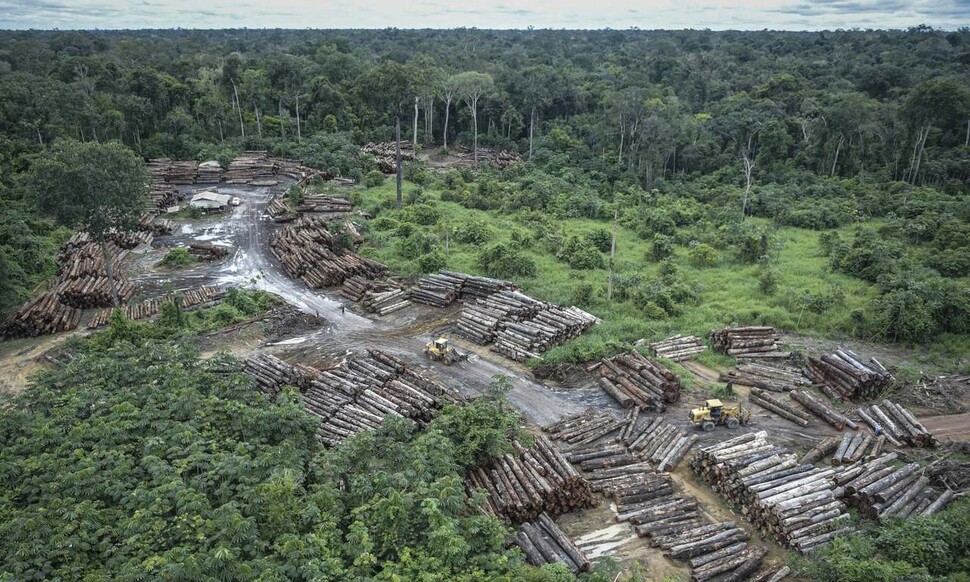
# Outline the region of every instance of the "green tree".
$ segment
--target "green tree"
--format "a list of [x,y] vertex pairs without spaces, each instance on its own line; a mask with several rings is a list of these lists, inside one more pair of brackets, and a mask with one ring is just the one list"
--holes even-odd
[[478,167],[478,154],[477,150],[478,138],[478,111],[479,101],[493,89],[494,83],[492,76],[486,73],[467,71],[458,75],[455,81],[459,87],[459,95],[471,111],[473,127],[473,157],[475,166]]
[[86,230],[101,248],[111,288],[113,304],[117,306],[119,302],[111,263],[106,249],[106,236],[114,229],[129,230],[135,227],[148,201],[149,177],[142,161],[126,147],[116,142],[101,144],[94,142],[82,143],[68,138],[56,141],[51,152],[33,161],[28,176],[29,187],[39,209],[64,226]]

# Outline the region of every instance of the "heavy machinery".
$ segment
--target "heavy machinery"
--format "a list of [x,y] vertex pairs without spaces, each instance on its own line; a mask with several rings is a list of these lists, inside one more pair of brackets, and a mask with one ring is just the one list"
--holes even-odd
[[463,361],[468,359],[468,354],[463,354],[450,345],[446,338],[440,337],[432,342],[427,343],[424,352],[427,358],[433,361],[441,361],[446,365],[450,365],[455,362]]
[[695,427],[699,427],[706,432],[710,432],[718,425],[723,425],[730,429],[734,429],[743,424],[747,424],[751,413],[739,404],[724,404],[720,399],[708,399],[704,406],[691,410],[688,415],[688,419]]

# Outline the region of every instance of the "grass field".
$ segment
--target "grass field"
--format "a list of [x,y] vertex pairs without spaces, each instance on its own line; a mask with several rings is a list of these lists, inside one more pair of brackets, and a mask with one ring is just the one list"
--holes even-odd
[[[671,260],[678,266],[678,280],[696,292],[696,300],[680,307],[680,313],[666,318],[649,317],[633,301],[606,301],[608,269],[575,270],[538,242],[529,213],[509,214],[466,208],[455,202],[441,200],[438,190],[424,187],[416,199],[440,211],[440,218],[433,224],[411,229],[437,237],[437,248],[444,255],[447,269],[482,275],[476,259],[485,246],[512,241],[515,232],[524,253],[534,260],[538,270],[535,277],[517,278],[516,283],[531,296],[565,305],[578,304],[605,321],[578,339],[547,353],[547,360],[586,360],[617,350],[638,339],[656,340],[675,334],[705,335],[713,328],[728,325],[770,325],[786,330],[826,337],[853,335],[871,300],[877,296],[875,288],[858,279],[830,271],[819,247],[820,232],[788,227],[777,228],[772,263],[780,278],[776,291],[766,295],[759,286],[758,265],[738,263],[730,249],[719,249],[711,267],[695,268],[688,260],[688,248],[678,245]],[[404,210],[396,210],[394,182],[389,179],[381,186],[354,190],[355,203],[381,221],[371,220],[363,253],[387,264],[399,275],[421,275],[418,261],[402,256],[402,236],[395,226],[408,219],[406,202]],[[648,256],[652,244],[621,225],[617,230],[616,272],[619,278],[640,277],[647,282],[658,278],[661,265]],[[610,222],[585,219],[553,220],[551,228],[560,229],[567,235],[579,235],[610,228]],[[486,243],[464,244],[456,242],[451,234],[478,220],[488,225],[492,236]],[[584,305],[577,293],[585,285],[592,286],[592,296]],[[417,187],[406,181],[404,189],[406,199]],[[853,227],[846,227],[844,237]]]

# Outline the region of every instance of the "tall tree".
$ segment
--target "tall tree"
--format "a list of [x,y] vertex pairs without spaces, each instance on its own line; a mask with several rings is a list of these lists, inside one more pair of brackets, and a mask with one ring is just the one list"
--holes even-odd
[[473,125],[473,154],[474,166],[478,166],[477,146],[478,132],[478,107],[480,99],[493,89],[494,83],[492,76],[486,73],[482,73],[473,71],[468,71],[458,75],[459,94],[461,98],[471,110]]
[[358,89],[363,100],[386,113],[392,115],[395,120],[396,152],[396,193],[398,208],[403,205],[402,183],[403,175],[400,151],[400,122],[406,108],[413,103],[415,96],[415,72],[412,67],[393,61],[387,61],[371,69],[362,76],[358,84]]
[[39,209],[62,225],[86,230],[101,248],[115,306],[119,304],[112,265],[107,252],[106,237],[113,229],[128,230],[136,226],[140,216],[148,201],[149,177],[142,160],[130,150],[117,142],[101,144],[91,142],[83,143],[70,139],[56,141],[51,151],[33,162],[28,175],[28,183]]
[[437,89],[438,95],[445,103],[445,115],[443,131],[443,147],[447,148],[448,127],[451,104],[459,93],[461,88],[459,75],[453,75],[443,79]]

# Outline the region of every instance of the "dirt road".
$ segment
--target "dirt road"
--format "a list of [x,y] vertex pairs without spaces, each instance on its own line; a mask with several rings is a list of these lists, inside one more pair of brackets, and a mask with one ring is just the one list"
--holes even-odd
[[933,434],[937,439],[946,439],[958,441],[970,441],[970,413],[955,415],[948,415],[924,417],[919,419],[923,426]]

